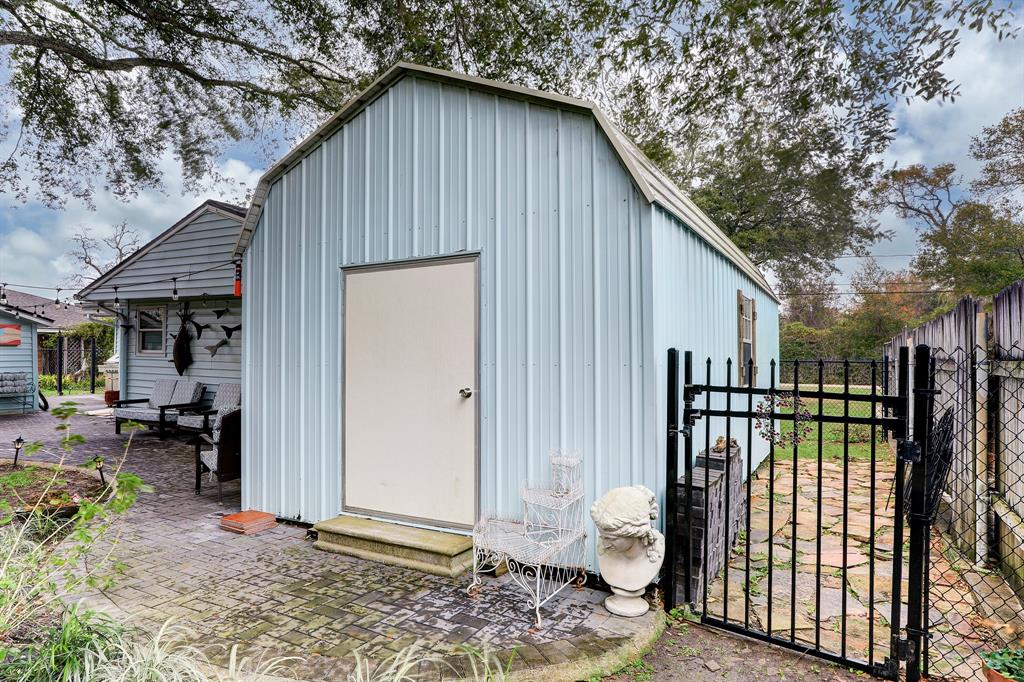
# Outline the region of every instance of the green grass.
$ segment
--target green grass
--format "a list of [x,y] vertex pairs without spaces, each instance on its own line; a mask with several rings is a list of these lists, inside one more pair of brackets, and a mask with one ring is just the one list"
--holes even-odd
[[[74,381],[70,375],[64,377],[63,386],[63,391],[64,395],[89,393],[90,389],[90,382],[87,376],[83,381]],[[58,395],[56,385],[56,375],[50,374],[41,374],[39,377],[39,388],[44,396],[54,396]],[[96,392],[101,395],[104,390],[104,377],[101,373],[96,376]]]
[[[797,446],[798,459],[816,460],[818,456],[818,443],[820,431],[822,459],[842,461],[844,455],[844,445],[848,444],[848,456],[851,461],[869,461],[871,456],[872,426],[865,424],[817,423],[812,422],[800,422],[800,428],[809,427],[809,431]],[[848,406],[840,399],[801,398],[801,408],[815,417],[820,410],[822,415],[839,416],[866,417],[870,415],[871,404],[863,401],[850,401]],[[877,426],[873,429],[876,446],[876,458],[880,461],[892,457],[882,438],[882,429]],[[776,446],[776,459],[792,458],[792,445]],[[794,428],[793,421],[780,421],[780,432],[787,441]],[[870,395],[870,387],[850,387],[850,393],[861,395]],[[829,392],[842,392],[841,388],[825,388]],[[785,413],[791,414],[793,409],[781,409]],[[804,390],[809,390],[807,386],[803,386]]]

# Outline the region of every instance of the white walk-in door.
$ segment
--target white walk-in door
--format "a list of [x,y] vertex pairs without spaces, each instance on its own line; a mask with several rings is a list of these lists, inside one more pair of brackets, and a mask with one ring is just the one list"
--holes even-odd
[[477,513],[477,293],[476,260],[465,258],[345,270],[344,284],[344,468],[344,507],[346,511],[425,522],[446,527],[472,527]]

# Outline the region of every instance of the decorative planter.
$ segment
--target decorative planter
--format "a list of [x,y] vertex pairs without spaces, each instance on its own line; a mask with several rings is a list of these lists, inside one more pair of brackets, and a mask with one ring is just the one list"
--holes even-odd
[[105,403],[108,407],[112,407],[114,402],[119,399],[119,390],[104,390],[104,399]]
[[983,663],[983,670],[988,682],[1016,682],[1015,678],[1010,678],[997,671],[993,670]]

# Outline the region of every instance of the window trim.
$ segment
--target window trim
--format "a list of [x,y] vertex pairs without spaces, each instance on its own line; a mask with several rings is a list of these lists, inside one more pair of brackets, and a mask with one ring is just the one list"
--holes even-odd
[[[135,350],[138,355],[166,355],[167,319],[167,306],[163,305],[154,305],[152,306],[142,306],[137,308],[135,317],[136,321],[136,337]],[[143,313],[147,311],[160,311],[161,321],[160,333],[161,345],[159,350],[153,349],[143,349],[142,344],[144,331],[149,332],[157,331],[155,327],[148,327],[144,330],[141,322]]]
[[[737,385],[742,386],[755,385],[758,372],[757,350],[757,320],[756,299],[745,295],[742,289],[737,289]],[[753,361],[751,377],[746,377],[746,364],[743,359],[743,349],[746,342],[750,343],[750,356]],[[745,330],[745,323],[749,319],[750,329],[749,339],[744,336]],[[747,306],[749,306],[749,315],[745,314]]]

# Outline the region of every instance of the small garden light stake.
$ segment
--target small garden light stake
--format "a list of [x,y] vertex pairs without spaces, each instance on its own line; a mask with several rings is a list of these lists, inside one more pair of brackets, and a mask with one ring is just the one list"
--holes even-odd
[[16,468],[20,452],[25,443],[24,439],[20,436],[13,442],[15,454],[14,459],[14,465]]
[[105,477],[103,471],[104,458],[98,455],[93,458],[92,462],[100,477],[101,485],[105,487],[106,486]]

